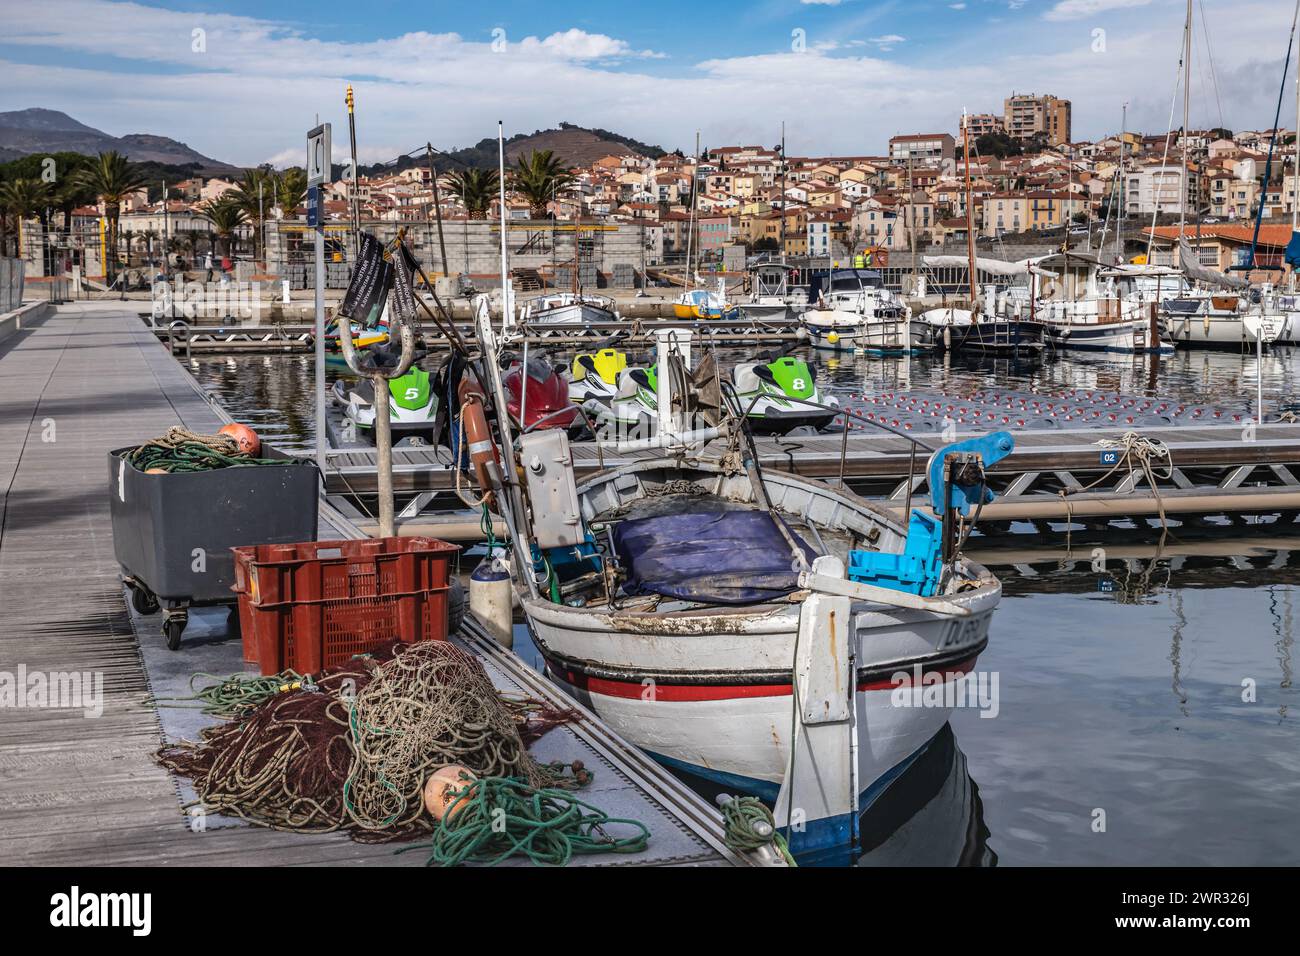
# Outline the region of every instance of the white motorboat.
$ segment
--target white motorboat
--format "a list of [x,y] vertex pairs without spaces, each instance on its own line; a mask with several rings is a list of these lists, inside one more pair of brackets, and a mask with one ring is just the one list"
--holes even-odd
[[825,287],[819,290],[815,305],[802,314],[801,322],[815,348],[834,351],[862,351],[884,354],[906,353],[923,344],[912,340],[910,312],[899,298],[886,288],[878,271],[861,269],[846,269],[830,271]]
[[752,291],[750,300],[740,304],[741,310],[749,319],[778,322],[796,318],[808,308],[807,290],[800,287],[792,287],[789,282],[790,268],[780,263],[763,263],[751,270]]

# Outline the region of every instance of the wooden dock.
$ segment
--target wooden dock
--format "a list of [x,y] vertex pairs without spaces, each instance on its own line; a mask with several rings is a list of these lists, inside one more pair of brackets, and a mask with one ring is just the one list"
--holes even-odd
[[[0,707],[0,858],[13,865],[205,865],[423,864],[420,852],[393,857],[392,847],[356,844],[340,834],[302,835],[228,824],[195,833],[181,807],[177,782],[150,760],[164,738],[151,683],[190,669],[185,647],[174,653],[162,649],[156,618],[141,619],[128,612],[113,550],[107,493],[107,452],[162,433],[174,424],[209,433],[228,420],[132,311],[116,303],[71,304],[0,344],[0,591],[0,671],[84,672],[103,675],[102,715],[88,718],[81,708]],[[559,728],[540,741],[595,768],[601,802],[652,827],[651,850],[631,857],[583,859],[593,865],[750,865],[722,845],[720,817],[713,808],[587,715],[578,727]],[[526,689],[572,704],[512,654],[486,644],[471,626],[462,640],[481,657],[497,686]],[[342,515],[323,504],[321,536],[361,534]],[[238,670],[238,640],[207,645],[205,660],[220,652],[227,671]],[[146,667],[146,658],[165,661],[166,668]]]

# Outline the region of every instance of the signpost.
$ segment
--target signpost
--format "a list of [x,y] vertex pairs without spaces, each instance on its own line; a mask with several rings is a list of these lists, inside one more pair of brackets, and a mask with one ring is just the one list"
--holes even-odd
[[325,382],[325,318],[324,295],[325,284],[324,229],[321,189],[331,178],[331,126],[325,122],[307,133],[308,224],[314,231],[315,259],[315,398],[316,455],[318,468],[325,475],[327,452]]

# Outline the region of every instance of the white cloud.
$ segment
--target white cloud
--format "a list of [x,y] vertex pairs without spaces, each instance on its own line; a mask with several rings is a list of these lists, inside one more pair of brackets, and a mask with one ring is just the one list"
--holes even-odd
[[1044,14],[1044,19],[1060,22],[1081,19],[1110,11],[1148,6],[1153,0],[1061,0]]
[[966,10],[967,4],[963,2],[956,3],[952,3],[948,5],[950,9],[957,10],[957,11]]
[[840,4],[843,0],[800,0],[801,4],[808,5],[817,5],[836,6]]
[[[346,143],[343,85],[350,80],[356,89],[359,149],[366,160],[388,158],[429,141],[447,149],[494,136],[498,117],[510,132],[550,127],[563,120],[617,131],[667,148],[690,147],[698,127],[707,143],[774,141],[784,117],[791,151],[879,152],[894,133],[932,129],[955,130],[962,104],[976,112],[995,111],[1012,89],[1053,93],[1073,99],[1076,138],[1118,130],[1121,102],[1129,100],[1130,130],[1165,131],[1181,32],[1179,18],[1147,18],[1127,31],[1111,31],[1106,54],[1092,53],[1086,30],[1045,28],[1041,19],[1019,18],[996,26],[998,43],[978,29],[950,42],[942,57],[877,53],[884,31],[866,46],[740,56],[721,56],[665,73],[647,71],[648,55],[623,39],[571,29],[531,38],[509,36],[504,52],[493,52],[490,38],[416,32],[365,41],[323,40],[288,24],[249,17],[183,12],[104,0],[46,0],[5,6],[4,43],[59,53],[40,65],[0,60],[0,110],[44,105],[114,134],[145,132],[169,135],[214,158],[248,164],[274,159],[297,162],[316,117],[335,123],[335,143]],[[1235,129],[1270,125],[1285,44],[1276,50],[1261,41],[1285,35],[1291,16],[1274,0],[1234,0],[1231,15],[1211,16],[1224,124]],[[1219,125],[1213,90],[1193,78],[1192,125]],[[136,60],[130,73],[83,65],[89,54]],[[207,52],[191,51],[191,30],[207,30]]]

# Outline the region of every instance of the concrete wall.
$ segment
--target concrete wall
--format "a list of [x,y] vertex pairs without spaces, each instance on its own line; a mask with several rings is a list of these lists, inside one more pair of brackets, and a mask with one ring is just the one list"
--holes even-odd
[[[636,223],[606,222],[592,224],[581,232],[581,258],[584,266],[593,265],[610,280],[616,271],[622,276],[640,271],[643,260],[647,266],[656,264],[662,255],[659,230],[643,229]],[[571,223],[543,221],[508,221],[507,230],[510,267],[550,274],[574,260],[574,234]],[[496,221],[461,221],[444,222],[442,236],[447,258],[446,272],[453,275],[463,273],[475,276],[475,284],[485,288],[500,271],[500,231]],[[267,256],[270,267],[290,275],[301,275],[314,260],[311,235],[298,232],[300,222],[282,230],[269,229]],[[436,224],[406,223],[406,242],[431,277],[441,271],[441,251]],[[328,285],[346,284],[350,269],[346,261],[352,246],[350,230],[332,231],[328,235],[338,239],[344,252],[344,264],[334,264]],[[401,224],[389,222],[362,223],[362,229],[386,241],[395,237]],[[642,252],[643,234],[647,248]]]

